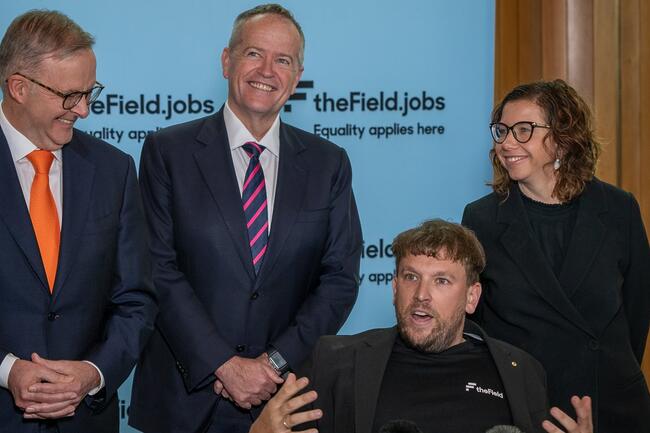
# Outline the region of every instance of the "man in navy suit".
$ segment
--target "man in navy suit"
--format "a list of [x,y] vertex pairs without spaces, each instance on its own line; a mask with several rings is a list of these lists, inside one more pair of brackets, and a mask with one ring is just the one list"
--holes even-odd
[[92,48],[93,38],[65,15],[50,11],[30,11],[13,20],[0,45],[0,74],[3,96],[0,112],[0,303],[0,431],[13,433],[42,432],[118,432],[117,389],[128,375],[153,328],[156,307],[147,248],[146,228],[132,159],[120,151],[73,128],[76,121],[89,115],[89,106],[103,88],[95,79],[96,63]]
[[152,241],[155,285],[160,296],[160,311],[155,332],[136,370],[129,423],[144,432],[247,432],[262,402],[269,399],[287,371],[301,365],[321,335],[337,333],[347,317],[357,296],[361,238],[360,224],[351,186],[351,165],[344,150],[329,142],[281,122],[278,112],[297,87],[302,71],[304,41],[302,31],[290,12],[278,5],[262,5],[242,13],[235,21],[230,43],[221,56],[224,77],[228,80],[228,101],[216,115],[162,130],[147,137],[142,154],[140,180]]

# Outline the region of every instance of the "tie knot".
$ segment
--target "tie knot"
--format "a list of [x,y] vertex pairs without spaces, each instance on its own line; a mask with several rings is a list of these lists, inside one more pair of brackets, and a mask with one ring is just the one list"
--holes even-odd
[[48,174],[54,158],[54,155],[50,151],[42,150],[36,150],[28,154],[27,158],[31,163],[37,173],[42,174]]
[[258,158],[264,150],[265,148],[259,144],[255,142],[247,142],[242,146],[243,148],[250,158],[254,158],[252,157]]

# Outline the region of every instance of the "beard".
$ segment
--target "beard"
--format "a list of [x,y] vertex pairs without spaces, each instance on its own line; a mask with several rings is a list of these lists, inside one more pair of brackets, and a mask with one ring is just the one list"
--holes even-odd
[[[415,300],[408,307],[403,307],[396,303],[395,308],[396,312],[398,329],[400,336],[407,346],[420,352],[429,353],[439,353],[451,347],[459,334],[462,334],[464,323],[465,312],[463,307],[461,306],[456,310],[448,321],[442,320],[439,315],[429,304]],[[408,320],[409,317],[415,309],[423,310],[430,314],[432,322],[431,327],[427,332],[423,329],[417,329],[409,325]]]

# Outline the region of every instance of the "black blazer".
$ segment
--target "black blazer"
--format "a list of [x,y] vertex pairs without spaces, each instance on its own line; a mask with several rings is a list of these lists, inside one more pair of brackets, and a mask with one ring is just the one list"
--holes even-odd
[[[59,262],[52,295],[49,289],[28,210],[4,134],[0,130],[0,362],[8,352],[27,360],[33,351],[49,359],[88,360],[98,366],[105,378],[105,390],[79,404],[74,416],[56,421],[60,433],[94,432],[101,433],[117,432],[119,428],[117,390],[130,373],[153,327],[156,305],[151,278],[150,258],[147,247],[146,225],[136,178],[135,166],[131,157],[104,142],[75,130],[71,141],[62,150],[63,208]],[[11,392],[0,388],[0,432],[17,433],[40,432],[39,421],[25,421],[20,410],[14,406]]]
[[[310,360],[301,373],[309,377],[311,386],[319,394],[314,406],[323,410],[323,417],[317,424],[320,433],[370,433],[373,425],[377,400],[384,374],[397,334],[397,327],[370,330],[353,336],[327,336],[320,339]],[[465,322],[465,332],[480,336],[486,343],[502,380],[515,425],[528,433],[543,432],[541,424],[547,416],[547,404],[544,371],[540,364],[526,353],[508,344],[486,336],[482,329],[469,320]]]
[[518,186],[513,184],[508,198],[504,201],[493,193],[467,206],[463,216],[463,224],[475,231],[486,252],[487,266],[481,277],[483,292],[476,319],[490,335],[507,341],[529,352],[543,364],[548,376],[550,402],[573,415],[569,399],[571,395],[590,395],[593,399],[594,416],[599,432],[650,432],[650,398],[640,367],[650,320],[650,250],[637,203],[631,194],[595,179],[587,184],[579,199],[578,214],[562,270],[558,280],[533,237]]
[[[336,333],[347,317],[357,296],[361,238],[360,224],[351,186],[351,168],[345,150],[316,136],[282,123],[280,127],[280,154],[276,194],[268,250],[259,274],[255,276],[247,235],[246,224],[223,116],[221,111],[214,115],[159,131],[146,138],[142,154],[140,176],[144,203],[151,233],[154,264],[154,282],[161,298],[156,330],[136,370],[129,422],[139,430],[158,433],[197,432],[208,423],[218,398],[212,390],[215,369],[234,355],[256,357],[273,345],[294,368],[304,362],[320,335]],[[232,404],[225,399],[218,404]]]

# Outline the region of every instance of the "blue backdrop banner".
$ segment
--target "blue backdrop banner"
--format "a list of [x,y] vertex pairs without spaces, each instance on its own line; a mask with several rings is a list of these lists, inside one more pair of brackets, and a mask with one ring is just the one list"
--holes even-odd
[[[459,221],[464,204],[488,192],[485,182],[490,178],[488,125],[493,93],[494,1],[452,0],[417,0],[399,2],[378,0],[312,2],[289,0],[282,3],[292,11],[302,26],[306,37],[305,68],[299,88],[282,112],[283,121],[324,137],[347,149],[354,172],[353,184],[362,222],[364,241],[359,298],[341,333],[353,333],[374,327],[394,325],[391,284],[394,267],[390,242],[397,233],[432,217]],[[38,7],[63,11],[96,37],[97,77],[106,87],[88,119],[78,122],[77,127],[133,155],[137,164],[145,135],[154,130],[217,112],[226,98],[227,86],[220,65],[221,50],[227,43],[235,16],[259,2],[246,0],[133,1],[25,0],[0,3],[0,30],[2,34],[15,16]],[[120,388],[122,432],[136,432],[127,426],[131,379]]]

